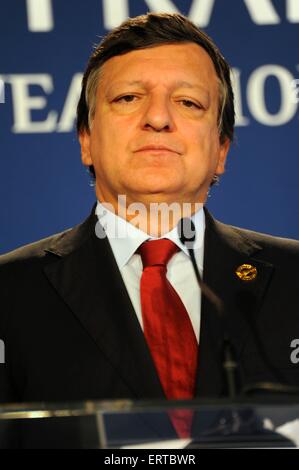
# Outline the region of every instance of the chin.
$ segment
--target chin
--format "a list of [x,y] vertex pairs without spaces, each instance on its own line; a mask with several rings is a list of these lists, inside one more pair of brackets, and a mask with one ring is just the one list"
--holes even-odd
[[175,194],[176,193],[175,189],[176,188],[169,185],[164,184],[157,184],[147,185],[143,184],[143,185],[136,186],[135,184],[134,188],[130,188],[134,191],[132,192],[138,193],[142,198],[142,195],[147,196],[155,197],[155,196],[162,201],[164,196],[166,200],[167,199],[167,195]]
[[148,172],[140,177],[131,179],[130,183],[131,189],[135,188],[137,190],[141,192],[157,193],[162,192],[174,191],[181,186],[181,181],[177,179],[177,175],[174,177],[168,173],[168,175],[162,174],[157,173],[159,172],[152,173]]

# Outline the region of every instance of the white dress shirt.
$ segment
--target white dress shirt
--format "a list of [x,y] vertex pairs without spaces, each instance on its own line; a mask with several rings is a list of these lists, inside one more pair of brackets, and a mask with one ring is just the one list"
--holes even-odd
[[[96,209],[96,214],[107,236],[121,274],[142,329],[143,329],[143,323],[140,298],[140,281],[143,270],[141,257],[136,252],[140,245],[147,240],[156,238],[150,236],[122,218],[116,215],[98,202]],[[188,313],[198,342],[199,342],[201,311],[201,292],[194,273],[193,268],[187,248],[182,244],[179,238],[177,227],[175,227],[160,238],[166,238],[174,242],[181,249],[171,259],[167,265],[167,278],[180,297]],[[205,217],[203,209],[199,209],[192,217],[196,230],[196,247],[194,251],[196,261],[201,275],[203,274],[204,245]]]

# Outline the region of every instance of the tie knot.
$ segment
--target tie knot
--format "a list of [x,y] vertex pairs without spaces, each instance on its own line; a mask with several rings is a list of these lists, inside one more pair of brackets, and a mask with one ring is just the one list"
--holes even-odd
[[150,266],[155,266],[159,265],[166,266],[169,261],[174,254],[179,251],[179,247],[175,243],[168,239],[161,239],[157,240],[153,240],[145,242],[139,247],[138,251],[141,256],[143,265],[143,269]]

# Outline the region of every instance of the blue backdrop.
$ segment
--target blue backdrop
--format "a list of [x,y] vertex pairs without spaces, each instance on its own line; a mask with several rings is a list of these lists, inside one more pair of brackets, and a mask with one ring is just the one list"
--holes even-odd
[[289,0],[84,0],[1,0],[0,59],[0,78],[5,86],[0,88],[1,160],[0,187],[0,254],[80,222],[89,212],[95,197],[86,171],[80,161],[80,152],[74,128],[75,111],[80,89],[80,79],[93,45],[103,34],[126,18],[149,11],[178,11],[185,14],[212,36],[234,69],[237,110],[236,142],[231,149],[227,169],[219,187],[213,189],[208,204],[214,215],[225,222],[277,235],[299,239],[298,200],[298,188],[299,160],[298,156],[299,24],[299,0]]

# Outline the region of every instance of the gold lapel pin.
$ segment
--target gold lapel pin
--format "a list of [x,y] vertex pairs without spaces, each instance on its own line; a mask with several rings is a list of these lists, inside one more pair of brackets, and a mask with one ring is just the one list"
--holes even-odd
[[256,278],[257,274],[257,270],[255,266],[248,264],[242,264],[237,268],[235,272],[241,281],[246,281],[244,282],[252,281]]

